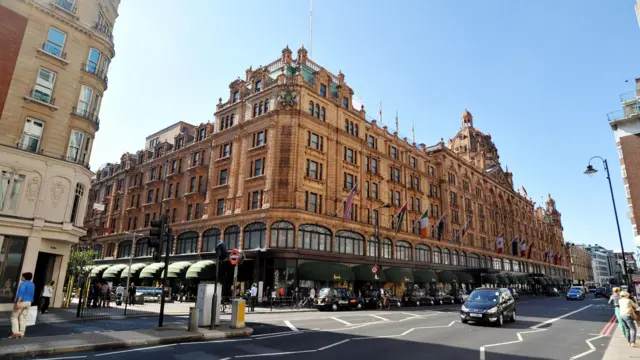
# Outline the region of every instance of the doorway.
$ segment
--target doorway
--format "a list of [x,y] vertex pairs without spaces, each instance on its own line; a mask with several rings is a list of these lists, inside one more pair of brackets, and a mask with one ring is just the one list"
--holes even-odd
[[34,273],[33,280],[35,287],[34,300],[34,304],[40,308],[40,295],[43,290],[45,285],[49,283],[52,279],[57,255],[43,252],[39,252]]

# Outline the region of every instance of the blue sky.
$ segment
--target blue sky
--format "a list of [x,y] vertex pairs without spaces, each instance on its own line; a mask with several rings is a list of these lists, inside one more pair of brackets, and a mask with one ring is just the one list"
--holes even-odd
[[[606,178],[601,172],[591,179],[582,174],[590,156],[598,155],[609,159],[626,251],[635,251],[614,138],[605,114],[620,108],[619,94],[633,89],[631,79],[640,76],[638,69],[640,31],[631,0],[601,1],[476,1],[404,1],[400,2],[316,0],[313,5],[313,60],[336,74],[341,69],[347,82],[365,104],[368,114],[375,117],[381,100],[386,124],[391,125],[397,109],[401,133],[411,137],[411,121],[415,121],[416,141],[430,145],[459,131],[461,114],[466,107],[474,116],[475,127],[493,136],[503,163],[514,173],[514,182],[538,202],[550,192],[562,214],[566,241],[601,245],[616,250],[620,248]],[[207,0],[123,0],[115,27],[116,56],[109,71],[109,85],[101,111],[101,127],[96,139],[92,159],[93,169],[102,163],[119,161],[121,153],[142,149],[145,136],[179,120],[196,124],[212,120],[218,97],[228,98],[228,84],[251,66],[265,65],[278,58],[287,43],[294,52],[303,44],[308,48],[309,1],[300,0],[244,3]]]

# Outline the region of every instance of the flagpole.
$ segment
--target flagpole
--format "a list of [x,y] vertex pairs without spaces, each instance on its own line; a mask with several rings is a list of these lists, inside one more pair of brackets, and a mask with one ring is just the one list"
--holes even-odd
[[311,58],[313,59],[312,46],[312,0],[310,0],[310,4],[309,21],[309,43],[310,49],[309,53]]

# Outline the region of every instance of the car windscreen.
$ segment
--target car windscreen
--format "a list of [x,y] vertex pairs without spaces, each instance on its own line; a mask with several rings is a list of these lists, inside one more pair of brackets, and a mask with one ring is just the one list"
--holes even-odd
[[330,293],[331,288],[323,288],[319,291],[318,296],[319,297],[328,297]]
[[571,291],[582,291],[582,288],[580,287],[572,287],[568,290]]
[[469,296],[467,300],[472,302],[493,303],[497,303],[499,299],[499,291],[493,290],[474,290]]

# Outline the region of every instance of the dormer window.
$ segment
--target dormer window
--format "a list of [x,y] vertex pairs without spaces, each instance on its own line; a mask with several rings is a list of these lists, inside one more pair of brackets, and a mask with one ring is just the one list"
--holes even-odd
[[176,149],[181,149],[179,148],[183,147],[184,143],[184,139],[185,138],[181,137],[177,139],[177,144]]
[[255,87],[255,91],[256,93],[261,91],[262,89],[262,81],[260,80],[256,82]]
[[349,101],[347,97],[343,97],[343,108],[348,110],[349,108]]
[[235,91],[233,94],[233,98],[232,102],[235,103],[239,100],[239,91]]
[[206,137],[206,128],[202,128],[199,130],[198,141],[201,141],[205,139]]
[[162,147],[159,147],[155,149],[155,156],[154,154],[155,158],[156,158],[160,157],[162,154]]
[[320,84],[320,94],[322,97],[326,97],[327,89],[326,85],[324,84]]

